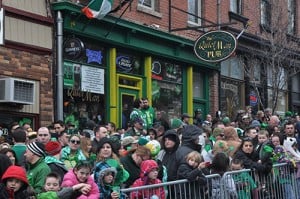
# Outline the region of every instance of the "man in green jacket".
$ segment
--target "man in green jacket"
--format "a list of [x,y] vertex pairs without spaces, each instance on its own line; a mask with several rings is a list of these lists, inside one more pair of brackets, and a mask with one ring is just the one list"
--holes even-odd
[[37,142],[33,142],[29,144],[28,143],[27,148],[25,154],[24,153],[27,163],[28,163],[27,176],[29,183],[37,194],[41,192],[44,186],[45,179],[46,177],[51,171],[47,164],[46,164],[44,160],[45,154],[44,145],[41,143]]

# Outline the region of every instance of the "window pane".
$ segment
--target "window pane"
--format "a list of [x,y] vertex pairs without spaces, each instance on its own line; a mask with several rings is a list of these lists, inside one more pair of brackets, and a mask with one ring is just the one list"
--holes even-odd
[[204,86],[203,83],[204,85],[203,81],[204,81],[203,75],[202,73],[194,72],[193,75],[193,97],[196,98],[204,98],[204,94],[203,90]]
[[153,107],[154,107],[159,110],[164,111],[166,112],[169,118],[171,118],[180,117],[182,110],[182,85],[173,83],[166,82],[154,80],[152,82],[152,93],[153,93],[152,97]]
[[139,0],[139,4],[141,4],[148,7],[152,7],[152,0]]
[[[188,17],[188,21],[196,23],[198,23],[198,19],[197,16],[200,16],[198,10],[199,12],[199,5],[197,0],[188,0],[188,12],[194,14],[192,15],[189,14]],[[196,16],[193,16],[194,15]]]
[[288,0],[288,33],[290,34],[294,34],[295,32],[295,12],[296,14],[295,9],[296,9],[295,2],[294,0]]
[[[279,92],[277,100],[277,106],[275,110],[276,112],[280,113],[284,113],[286,110],[286,93],[284,92]],[[272,99],[273,92],[272,89],[268,89],[268,107],[273,107],[274,103],[275,103]]]
[[239,58],[235,57],[233,57],[221,62],[221,73],[224,77],[225,76],[237,79],[243,80],[244,78],[244,68]]
[[182,87],[182,66],[172,63],[164,61],[154,59],[152,63],[152,100],[153,106],[158,110],[163,111],[167,113],[168,118],[180,117],[182,110],[182,102],[183,98]]

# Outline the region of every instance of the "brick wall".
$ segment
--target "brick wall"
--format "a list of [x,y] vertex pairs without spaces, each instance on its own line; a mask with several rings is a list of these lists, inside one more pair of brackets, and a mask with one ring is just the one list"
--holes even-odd
[[52,94],[53,87],[51,65],[51,58],[48,56],[34,54],[27,52],[9,48],[0,47],[0,76],[8,76],[12,77],[38,81],[40,82],[40,92],[38,93],[40,100],[40,118],[39,118],[41,126],[48,125],[53,121],[54,110],[53,109],[53,92]]

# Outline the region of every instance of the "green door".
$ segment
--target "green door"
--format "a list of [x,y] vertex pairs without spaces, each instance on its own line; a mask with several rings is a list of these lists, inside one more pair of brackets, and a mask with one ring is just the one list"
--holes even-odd
[[118,111],[119,119],[119,126],[126,129],[127,124],[130,122],[130,114],[133,108],[133,103],[135,99],[139,97],[139,90],[130,89],[126,88],[119,88],[119,109],[118,107],[119,113]]

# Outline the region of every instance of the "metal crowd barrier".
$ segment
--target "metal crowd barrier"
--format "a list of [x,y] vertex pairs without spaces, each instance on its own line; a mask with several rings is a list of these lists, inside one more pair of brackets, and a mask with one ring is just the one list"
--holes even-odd
[[263,174],[247,169],[226,172],[222,177],[218,174],[208,175],[206,176],[207,182],[200,185],[198,181],[190,182],[185,179],[162,183],[160,184],[150,185],[132,188],[121,189],[121,191],[126,198],[135,199],[212,199],[300,199],[300,178],[296,179],[296,170],[287,163],[273,165],[272,171],[268,174]]

